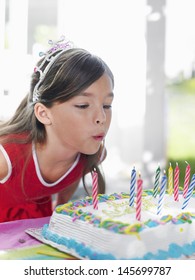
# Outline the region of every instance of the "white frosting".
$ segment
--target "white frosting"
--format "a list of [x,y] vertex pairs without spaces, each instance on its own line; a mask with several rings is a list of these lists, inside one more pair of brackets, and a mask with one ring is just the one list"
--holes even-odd
[[[77,219],[73,222],[71,217],[54,212],[51,218],[49,229],[52,232],[70,239],[75,239],[78,243],[83,243],[95,251],[103,253],[110,253],[118,259],[126,259],[141,258],[148,253],[158,254],[158,250],[169,251],[169,245],[173,243],[182,246],[195,240],[194,231],[195,233],[195,219],[191,224],[187,222],[180,224],[175,224],[170,222],[153,227],[147,227],[138,233],[126,234],[120,234],[103,228],[99,228],[85,221]],[[121,199],[112,201],[104,202],[98,204],[98,210],[94,210],[92,206],[83,207],[81,208],[83,212],[90,212],[101,218],[102,221],[109,219],[113,221],[119,221],[130,225],[138,222],[135,217],[135,207],[129,207],[129,199]],[[163,208],[161,215],[171,215],[174,217],[182,212],[195,212],[195,199],[192,197],[186,211],[181,211],[183,200],[182,195],[179,202],[173,201],[173,196],[166,195]],[[148,219],[159,220],[160,216],[156,214],[158,199],[154,199],[151,195],[143,198],[142,209],[141,222],[147,221]]]

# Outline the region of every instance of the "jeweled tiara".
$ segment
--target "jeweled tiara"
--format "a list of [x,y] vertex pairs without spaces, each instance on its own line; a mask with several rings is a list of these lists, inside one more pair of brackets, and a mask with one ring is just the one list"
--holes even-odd
[[[36,66],[34,69],[34,72],[39,72],[40,76],[39,75],[39,80],[35,86],[33,92],[33,103],[35,103],[39,101],[40,100],[40,96],[39,87],[52,65],[61,54],[62,53],[73,47],[73,46],[72,42],[68,41],[65,40],[65,36],[61,36],[61,38],[57,41],[50,40],[49,39],[48,44],[52,46],[45,52],[40,52],[39,55],[40,57],[44,56],[44,58],[40,66]],[[43,69],[45,70],[41,70],[43,66],[46,62],[48,62],[47,66]]]

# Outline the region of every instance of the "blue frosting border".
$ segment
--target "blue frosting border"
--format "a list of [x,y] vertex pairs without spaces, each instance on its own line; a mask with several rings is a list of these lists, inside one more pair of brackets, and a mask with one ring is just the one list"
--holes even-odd
[[[80,243],[73,239],[69,238],[62,237],[57,234],[52,233],[48,228],[49,224],[45,224],[43,227],[42,232],[43,237],[47,240],[51,241],[60,245],[66,246],[69,249],[73,249],[77,254],[83,258],[85,258],[93,260],[118,260],[111,254],[107,254],[99,252],[97,252],[93,250],[84,244]],[[181,246],[178,245],[174,243],[170,243],[168,251],[160,250],[158,250],[158,252],[154,254],[149,252],[142,257],[140,258],[120,259],[123,260],[157,260],[176,259],[180,258],[182,255],[189,256],[195,253],[195,240],[191,243],[187,243]]]

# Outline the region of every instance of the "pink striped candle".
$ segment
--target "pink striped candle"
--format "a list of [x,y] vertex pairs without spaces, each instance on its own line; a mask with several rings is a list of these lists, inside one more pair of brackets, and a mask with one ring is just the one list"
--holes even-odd
[[188,189],[187,193],[182,206],[182,210],[185,209],[188,204],[191,197],[193,193],[193,191],[195,188],[195,174],[193,174],[190,184],[189,188]]
[[93,208],[97,210],[98,210],[98,197],[97,199],[98,191],[98,174],[95,169],[92,172],[92,194]]
[[190,180],[190,174],[191,168],[187,161],[186,160],[187,167],[186,165],[185,176],[184,182],[183,197],[185,198],[188,191],[189,182]]
[[179,178],[180,170],[177,162],[176,165],[174,172],[174,199],[175,201],[179,201]]
[[143,182],[141,178],[141,176],[139,173],[139,177],[137,181],[137,188],[136,203],[136,218],[139,222],[141,219],[141,212],[142,196],[142,188]]

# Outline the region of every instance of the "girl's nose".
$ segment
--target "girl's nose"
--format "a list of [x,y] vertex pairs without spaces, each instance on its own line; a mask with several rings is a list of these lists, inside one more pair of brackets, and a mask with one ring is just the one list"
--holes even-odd
[[96,114],[95,119],[96,124],[104,124],[106,121],[106,116],[105,112],[103,108],[99,109],[98,109]]

